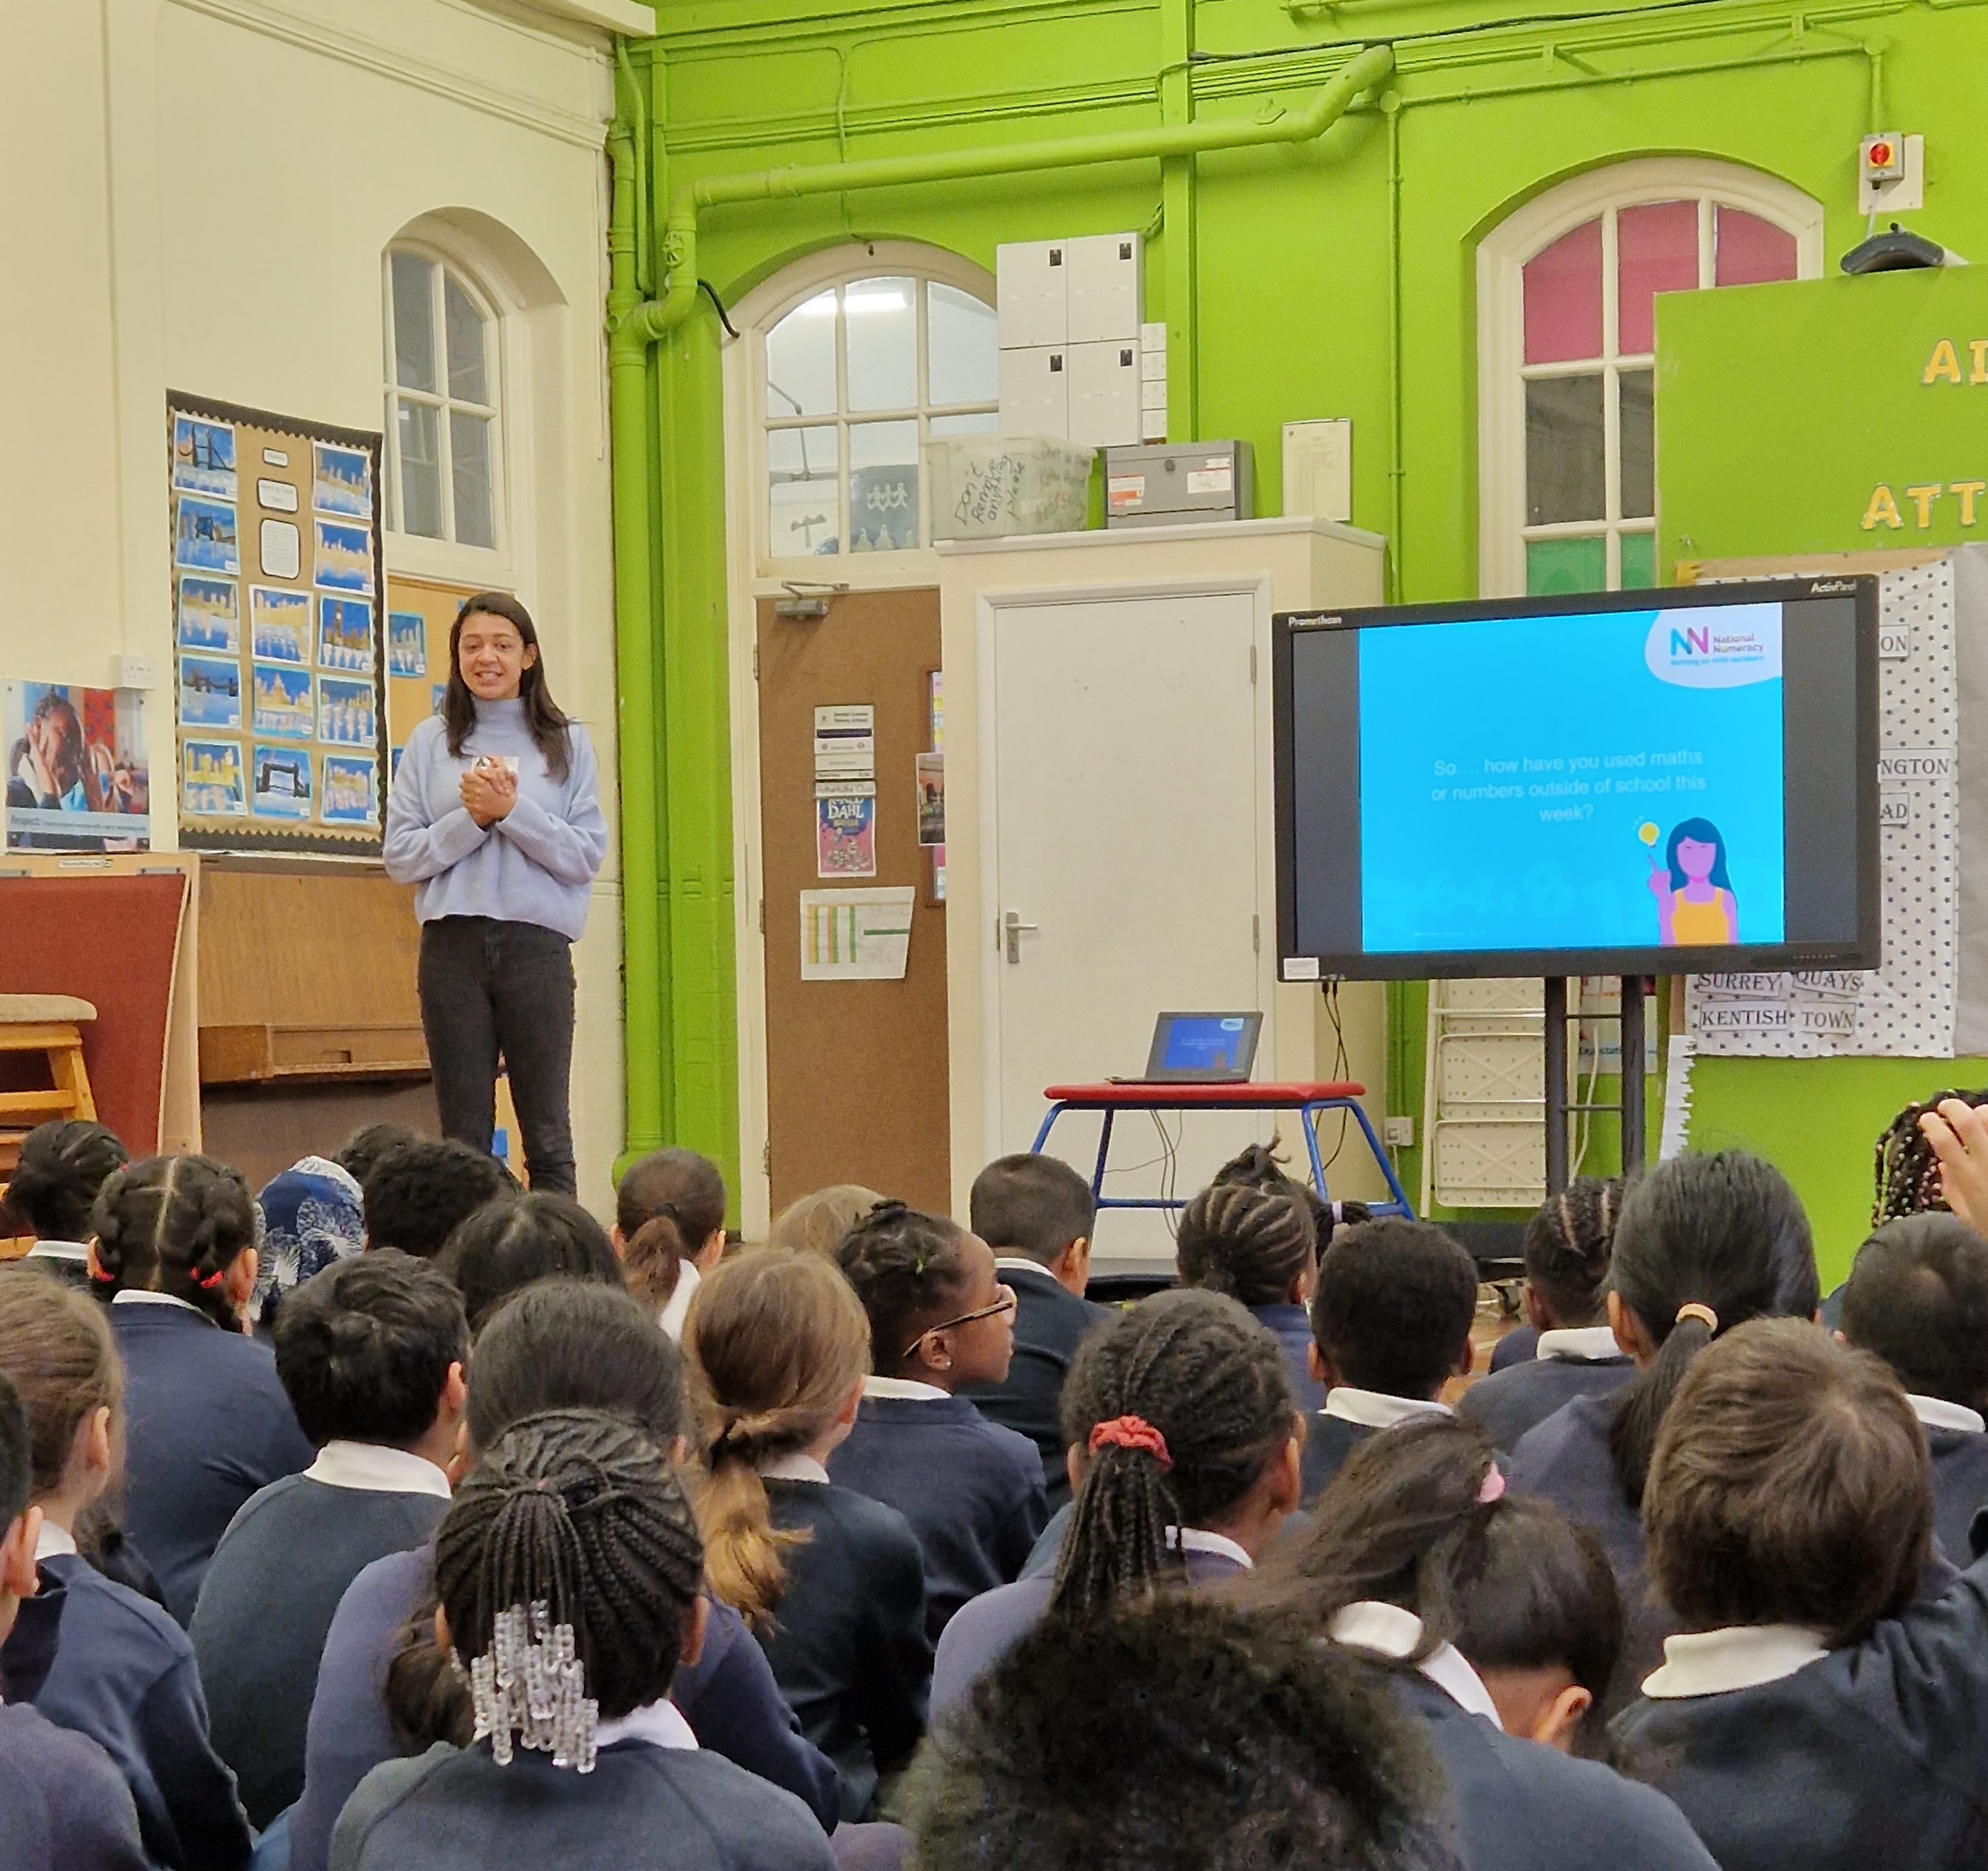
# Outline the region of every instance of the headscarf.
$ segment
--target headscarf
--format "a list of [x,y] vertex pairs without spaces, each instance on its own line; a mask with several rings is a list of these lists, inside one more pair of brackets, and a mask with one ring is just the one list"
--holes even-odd
[[360,1252],[364,1243],[364,1228],[360,1185],[337,1163],[313,1156],[305,1157],[270,1180],[256,1198],[264,1234],[258,1275],[249,1304],[252,1319],[265,1327],[272,1323],[282,1295],[333,1263]]

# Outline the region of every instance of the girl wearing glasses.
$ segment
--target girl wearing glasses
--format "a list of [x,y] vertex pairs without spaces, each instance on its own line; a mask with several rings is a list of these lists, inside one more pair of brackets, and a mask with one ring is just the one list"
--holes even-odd
[[873,1366],[854,1429],[829,1464],[834,1481],[899,1510],[917,1534],[925,1559],[928,1630],[935,1643],[952,1615],[967,1600],[1016,1577],[1048,1515],[1040,1454],[1029,1438],[988,1421],[958,1390],[1002,1383],[1012,1356],[1016,1295],[998,1280],[992,1252],[983,1241],[952,1221],[885,1201],[845,1235],[837,1258],[869,1318]]

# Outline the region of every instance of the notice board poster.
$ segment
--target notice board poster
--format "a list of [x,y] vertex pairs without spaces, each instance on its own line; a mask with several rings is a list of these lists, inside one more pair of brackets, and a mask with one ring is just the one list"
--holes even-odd
[[19,680],[0,683],[0,745],[5,748],[5,845],[7,849],[142,852],[150,849],[150,789],[143,724],[143,697],[139,692]]
[[171,682],[177,727],[181,843],[192,849],[376,856],[380,848],[387,756],[384,643],[386,622],[380,544],[380,437],[169,392],[167,421],[175,647]]

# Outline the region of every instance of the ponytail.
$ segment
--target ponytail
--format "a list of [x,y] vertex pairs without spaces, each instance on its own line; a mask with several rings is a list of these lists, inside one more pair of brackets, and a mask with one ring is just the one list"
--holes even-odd
[[1640,1511],[1658,1430],[1682,1383],[1699,1353],[1724,1331],[1751,1318],[1812,1315],[1820,1299],[1820,1287],[1808,1223],[1799,1199],[1778,1169],[1746,1152],[1677,1157],[1662,1164],[1628,1194],[1615,1231],[1611,1278],[1623,1304],[1658,1348],[1656,1358],[1615,1398],[1608,1430],[1611,1463],[1626,1503]]
[[100,1289],[106,1299],[121,1290],[156,1290],[193,1305],[225,1329],[238,1329],[238,1315],[224,1290],[226,1275],[239,1256],[258,1245],[260,1218],[245,1180],[238,1170],[202,1155],[149,1157],[113,1171],[100,1190],[92,1218]]
[[674,1214],[666,1211],[658,1213],[638,1227],[624,1241],[624,1258],[629,1284],[646,1302],[659,1309],[667,1305],[678,1286],[684,1263],[691,1255]]

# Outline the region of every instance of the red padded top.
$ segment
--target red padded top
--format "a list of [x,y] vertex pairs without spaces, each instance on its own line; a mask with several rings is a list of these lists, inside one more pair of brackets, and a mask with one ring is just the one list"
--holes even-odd
[[1226,1084],[1200,1083],[1100,1083],[1050,1086],[1043,1095],[1049,1102],[1083,1108],[1127,1107],[1133,1108],[1212,1107],[1236,1109],[1287,1109],[1328,1099],[1347,1099],[1364,1096],[1366,1088],[1357,1082],[1334,1082]]

